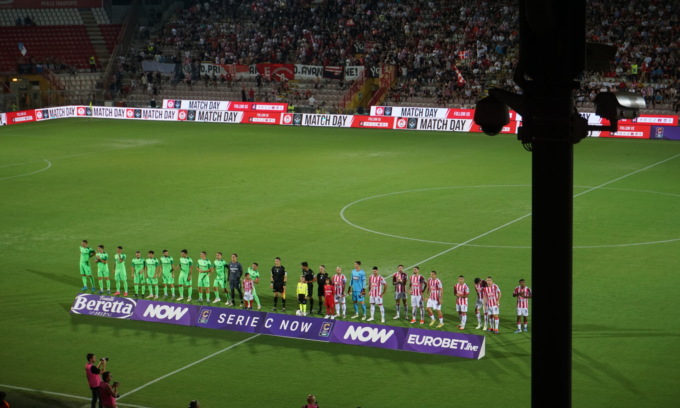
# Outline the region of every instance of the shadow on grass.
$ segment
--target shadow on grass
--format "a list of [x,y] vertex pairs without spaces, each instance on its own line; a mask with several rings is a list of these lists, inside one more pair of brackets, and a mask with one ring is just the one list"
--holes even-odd
[[75,288],[77,284],[82,284],[80,275],[76,275],[72,277],[66,276],[65,275],[32,269],[25,269],[25,271],[39,276],[42,278],[51,280],[55,282],[67,285]]
[[10,403],[12,407],[50,408],[80,408],[87,403],[85,400],[67,400],[54,396],[47,395],[40,392],[31,392],[22,390],[6,389],[4,390],[7,394],[6,400]]

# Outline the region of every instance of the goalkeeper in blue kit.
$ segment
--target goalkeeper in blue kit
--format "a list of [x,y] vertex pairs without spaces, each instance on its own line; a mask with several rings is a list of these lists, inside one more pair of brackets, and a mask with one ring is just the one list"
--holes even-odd
[[354,268],[351,273],[349,291],[352,296],[355,314],[350,318],[358,318],[359,314],[358,305],[361,304],[363,315],[362,321],[367,319],[367,313],[366,306],[364,302],[366,281],[366,274],[361,268],[361,261],[355,261]]

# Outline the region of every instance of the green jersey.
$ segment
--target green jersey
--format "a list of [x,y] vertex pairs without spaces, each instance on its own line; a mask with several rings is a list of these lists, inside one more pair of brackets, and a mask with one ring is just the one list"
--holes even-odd
[[135,274],[136,273],[141,273],[145,265],[145,260],[141,257],[139,258],[136,257],[132,259],[131,264],[133,266]]
[[252,267],[249,267],[247,272],[250,276],[250,278],[254,281],[258,279],[260,275],[259,272],[259,270],[253,270]]
[[115,258],[115,271],[118,272],[125,272],[125,268],[126,254],[120,254],[116,253]]
[[197,266],[200,272],[206,272],[212,268],[212,262],[207,259],[199,259],[197,262]]
[[216,272],[216,276],[221,278],[224,279],[225,273],[225,267],[228,263],[223,259],[221,260],[215,260],[213,263]]
[[[98,272],[109,272],[109,270],[108,263],[102,262],[97,262],[98,268]],[[104,252],[100,253],[97,253],[97,258],[101,261],[108,261],[108,254]]]
[[162,271],[164,274],[168,274],[172,272],[172,269],[174,262],[173,258],[169,256],[163,256],[160,258],[160,262],[162,267]]
[[180,257],[180,272],[184,274],[188,274],[193,263],[192,259],[189,257]]
[[148,258],[145,260],[145,264],[147,269],[147,276],[149,277],[153,277],[156,273],[156,268],[158,267],[159,263],[158,259],[154,258]]
[[87,263],[90,257],[90,252],[93,250],[89,247],[84,247],[80,246],[80,262],[83,263]]

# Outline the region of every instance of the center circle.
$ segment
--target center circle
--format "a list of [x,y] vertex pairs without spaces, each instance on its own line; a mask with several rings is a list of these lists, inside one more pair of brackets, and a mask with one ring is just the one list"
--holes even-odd
[[[438,187],[391,192],[359,199],[344,206],[340,212],[341,219],[350,226],[368,232],[393,238],[452,246],[464,246],[527,249],[531,248],[531,185],[479,185]],[[680,231],[680,222],[668,212],[677,207],[679,194],[665,193],[643,190],[580,186],[575,186],[574,208],[574,248],[580,249],[647,245],[679,241],[678,237],[669,236],[668,231]],[[643,210],[654,208],[654,212]]]

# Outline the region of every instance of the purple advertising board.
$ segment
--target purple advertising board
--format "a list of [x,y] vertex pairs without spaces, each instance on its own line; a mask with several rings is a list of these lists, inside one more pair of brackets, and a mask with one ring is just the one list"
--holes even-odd
[[259,332],[263,334],[302,339],[320,341],[329,341],[334,325],[338,322],[334,320],[273,313],[268,313],[265,318]]
[[253,333],[257,333],[266,315],[265,313],[236,309],[205,306],[201,308],[195,325],[199,327]]
[[453,332],[429,330],[416,328],[412,328],[408,330],[404,340],[403,350],[417,352],[432,354],[437,354],[476,359],[484,358],[485,352],[485,336],[477,335],[470,335]]
[[172,303],[156,301],[138,300],[132,319],[141,321],[165,323],[177,325],[190,326],[195,325],[200,307],[195,305]]
[[121,297],[107,296],[88,294],[84,293],[77,295],[71,308],[71,313],[78,314],[105,317],[123,319],[130,319],[135,311],[137,300]]
[[363,323],[359,322],[337,321],[331,335],[330,341],[335,343],[357,345],[400,350],[402,347],[407,330],[406,328]]
[[228,308],[132,299],[121,297],[80,294],[77,295],[71,308],[71,313],[77,314],[160,323],[270,335],[275,336],[336,343],[451,356],[474,359],[479,359],[485,356],[485,336],[416,328],[409,328],[327,319],[312,317],[260,312]]

